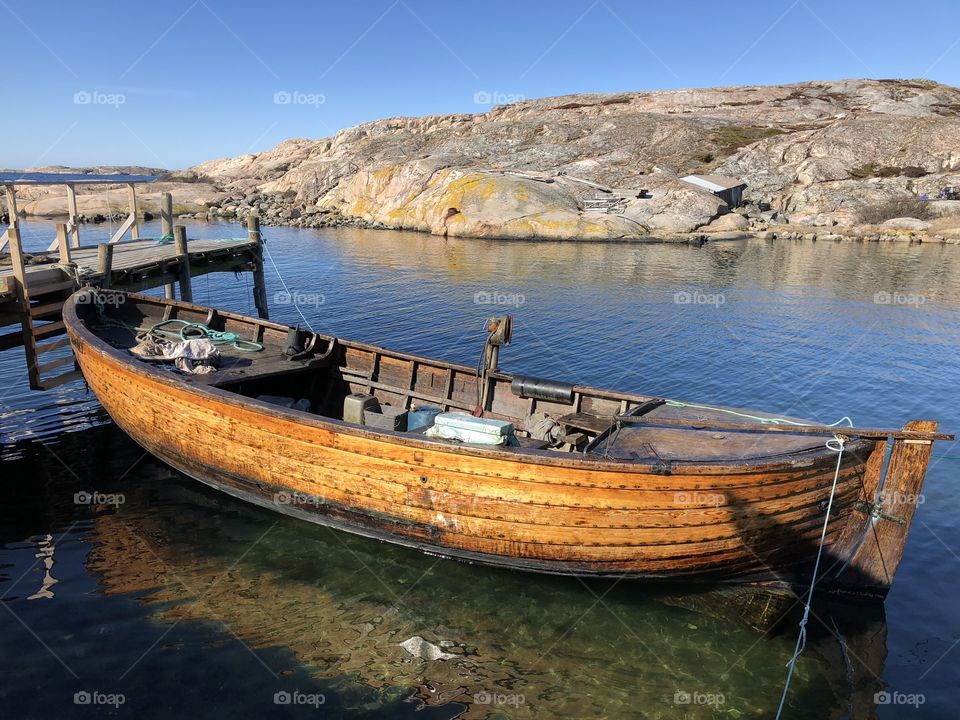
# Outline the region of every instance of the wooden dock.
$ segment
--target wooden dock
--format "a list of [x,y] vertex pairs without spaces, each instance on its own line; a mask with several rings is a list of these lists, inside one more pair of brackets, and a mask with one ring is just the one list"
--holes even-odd
[[[75,368],[72,353],[48,360],[49,353],[68,346],[61,314],[63,303],[71,293],[84,286],[140,291],[163,286],[167,297],[174,298],[178,286],[181,300],[192,300],[192,277],[215,272],[252,272],[254,300],[260,317],[268,318],[262,254],[262,240],[257,216],[248,217],[248,232],[245,238],[205,239],[188,239],[185,227],[172,225],[172,198],[164,193],[161,214],[162,236],[158,239],[137,238],[135,194],[131,183],[131,220],[124,224],[134,237],[125,241],[119,231],[110,242],[82,247],[75,218],[57,226],[57,237],[48,251],[26,255],[22,249],[13,183],[5,183],[10,224],[3,236],[4,244],[9,243],[10,263],[0,266],[0,352],[23,346],[31,389],[46,390],[83,377]],[[110,182],[110,176],[102,176],[101,183]]]

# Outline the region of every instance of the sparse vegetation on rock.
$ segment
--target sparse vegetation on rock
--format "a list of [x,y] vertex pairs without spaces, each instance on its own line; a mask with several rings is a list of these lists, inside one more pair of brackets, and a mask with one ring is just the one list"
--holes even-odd
[[933,218],[929,203],[914,197],[896,197],[888,200],[865,206],[860,212],[859,217],[860,222],[864,224],[878,225],[892,219],[899,218],[912,218],[920,220]]

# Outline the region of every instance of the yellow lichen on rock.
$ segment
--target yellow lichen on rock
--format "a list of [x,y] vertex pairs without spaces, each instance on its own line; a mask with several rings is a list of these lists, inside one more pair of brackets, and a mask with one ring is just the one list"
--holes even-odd
[[572,239],[614,239],[643,236],[647,232],[641,224],[620,216],[582,212],[575,196],[561,184],[496,172],[439,167],[424,160],[400,165],[390,165],[357,173],[342,185],[339,194],[342,201],[337,207],[342,213],[390,228],[427,231],[435,234],[480,237]]

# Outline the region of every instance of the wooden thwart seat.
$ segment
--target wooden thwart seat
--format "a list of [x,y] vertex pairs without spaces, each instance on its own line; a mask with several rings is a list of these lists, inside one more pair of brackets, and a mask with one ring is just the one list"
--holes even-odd
[[613,418],[609,416],[599,416],[581,412],[569,414],[558,418],[558,422],[567,428],[571,429],[584,431],[594,434],[600,434],[607,430],[613,423]]

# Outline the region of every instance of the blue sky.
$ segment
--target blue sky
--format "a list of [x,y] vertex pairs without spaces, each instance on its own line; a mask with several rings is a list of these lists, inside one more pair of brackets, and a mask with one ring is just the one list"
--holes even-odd
[[259,2],[212,0],[168,0],[164,2],[0,0],[0,23],[4,39],[6,107],[0,117],[0,167],[18,168],[49,164],[136,164],[180,168],[205,160],[267,149],[290,137],[324,138],[344,127],[385,116],[486,111],[490,102],[573,93],[777,83],[851,77],[924,77],[960,86],[960,27],[955,0],[919,2],[791,0],[657,3],[621,0],[486,0],[479,2],[420,0],[366,0],[362,2]]

